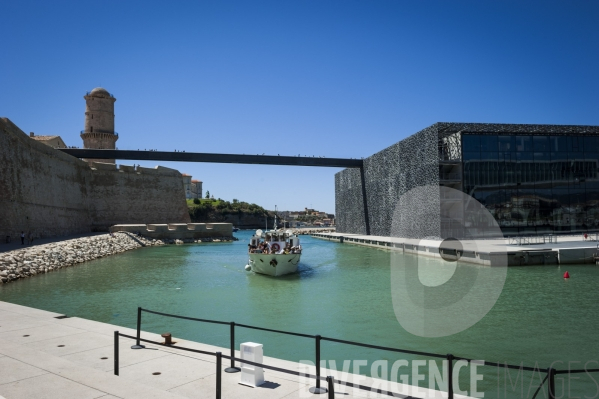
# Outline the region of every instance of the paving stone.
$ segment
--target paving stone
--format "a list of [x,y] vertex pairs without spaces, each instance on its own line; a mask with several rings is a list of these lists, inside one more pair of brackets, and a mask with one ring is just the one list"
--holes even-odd
[[106,352],[113,352],[114,339],[111,337],[106,335],[90,332],[85,332],[77,334],[34,342],[27,344],[29,348],[39,350],[57,356],[65,356],[71,354],[87,351],[100,348],[108,348]]
[[[161,389],[168,390],[216,373],[215,362],[208,362],[188,357],[171,354],[170,355],[155,359],[137,363],[120,369],[120,376],[129,379],[151,386]],[[153,375],[158,372],[161,375]]]
[[4,356],[0,358],[0,384],[4,384],[46,374],[47,372],[22,362],[8,357]]
[[0,341],[9,342],[13,342],[19,344],[27,344],[38,341],[51,339],[59,337],[64,337],[85,332],[86,331],[65,326],[54,325],[50,328],[48,324],[43,326],[13,330],[0,333]]
[[[113,371],[114,367],[114,346],[107,346],[63,356],[64,359],[83,365],[104,371]],[[171,356],[170,353],[149,348],[148,349],[134,350],[123,344],[132,342],[128,340],[121,340],[121,345],[119,353],[119,364],[121,368],[129,366],[137,363],[144,362],[166,356]],[[103,359],[105,357],[108,359]]]
[[89,387],[51,373],[48,373],[43,375],[6,384],[0,385],[0,393],[10,399],[63,399],[67,398],[90,399],[98,398],[107,395],[103,392]]

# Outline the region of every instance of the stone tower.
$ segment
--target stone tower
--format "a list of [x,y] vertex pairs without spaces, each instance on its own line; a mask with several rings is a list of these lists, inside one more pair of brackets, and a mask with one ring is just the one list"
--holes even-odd
[[[84,97],[86,101],[85,123],[85,127],[81,134],[84,148],[95,149],[115,149],[115,144],[118,139],[118,134],[114,130],[114,102],[117,100],[112,95],[103,88],[98,87],[87,93]],[[108,163],[115,163],[115,159],[86,159],[89,161]]]

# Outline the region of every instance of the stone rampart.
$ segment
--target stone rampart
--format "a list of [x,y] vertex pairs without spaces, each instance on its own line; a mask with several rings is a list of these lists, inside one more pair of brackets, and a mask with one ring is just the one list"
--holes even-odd
[[3,241],[7,235],[16,240],[21,231],[32,232],[34,236],[55,236],[107,230],[110,225],[132,223],[160,223],[181,222],[186,223],[190,221],[187,209],[181,176],[178,171],[167,168],[118,168],[113,164],[94,164],[93,169],[85,162],[31,139],[7,118],[0,118],[0,237]]
[[8,119],[0,117],[0,238],[4,239],[8,235],[17,240],[20,231],[30,231],[47,236],[63,235],[89,232],[92,221],[89,212],[89,199],[86,179],[89,175],[90,170],[86,163],[78,159],[51,148],[30,138]]
[[110,226],[118,224],[162,223],[177,222],[190,222],[182,181],[181,174],[175,170],[161,167],[156,169],[140,168],[140,171],[126,172],[122,170],[117,171],[113,165],[112,170],[92,170],[90,174],[89,192],[90,196],[90,213],[92,220],[92,231],[107,231]]

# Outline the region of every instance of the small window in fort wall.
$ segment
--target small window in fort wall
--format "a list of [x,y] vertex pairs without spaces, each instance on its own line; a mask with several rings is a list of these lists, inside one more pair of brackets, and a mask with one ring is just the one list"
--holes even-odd
[[90,126],[90,132],[93,132],[93,126]]

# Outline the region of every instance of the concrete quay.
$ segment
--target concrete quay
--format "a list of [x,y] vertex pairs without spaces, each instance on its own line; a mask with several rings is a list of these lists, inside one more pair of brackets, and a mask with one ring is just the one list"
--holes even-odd
[[206,238],[232,239],[232,223],[170,223],[166,224],[118,224],[110,227],[111,232],[126,232],[134,234],[138,233],[145,237],[154,239],[183,240],[196,240]]
[[[135,341],[120,337],[120,376],[113,375],[114,349],[114,331],[130,335],[136,335],[132,329],[75,317],[61,318],[60,314],[0,301],[0,396],[9,399],[42,398],[80,399],[85,398],[216,398],[216,357],[177,350],[168,346],[146,344],[146,349],[135,350],[129,348]],[[312,395],[308,389],[315,381],[265,369],[265,384],[256,388],[239,385],[240,373],[222,373],[222,398],[326,398],[328,395]],[[394,392],[425,398],[447,399],[447,393],[393,382]],[[322,374],[372,387],[385,388],[385,382],[366,377],[323,369]],[[389,396],[367,391],[355,391],[351,387],[335,385],[335,398],[388,398]],[[314,369],[292,362],[264,356],[264,364],[293,370],[314,373]],[[185,340],[173,337],[177,346],[228,354],[227,349]],[[157,334],[142,332],[142,338],[161,342],[162,338]],[[223,359],[223,368],[228,367],[228,360]],[[268,343],[264,343],[264,350],[268,354]],[[468,398],[456,393],[455,398]]]
[[[509,239],[499,239],[461,240],[463,250],[460,255],[460,262],[489,266],[502,266],[507,261],[508,266],[522,266],[595,263],[594,255],[599,252],[598,246],[599,242],[594,239],[584,240],[578,235],[552,237],[555,242],[521,245],[511,245]],[[425,239],[419,240],[394,237],[365,235],[342,233],[314,233],[311,237],[337,242],[358,245],[403,252],[403,253],[442,259],[438,249],[442,242],[441,240]]]

